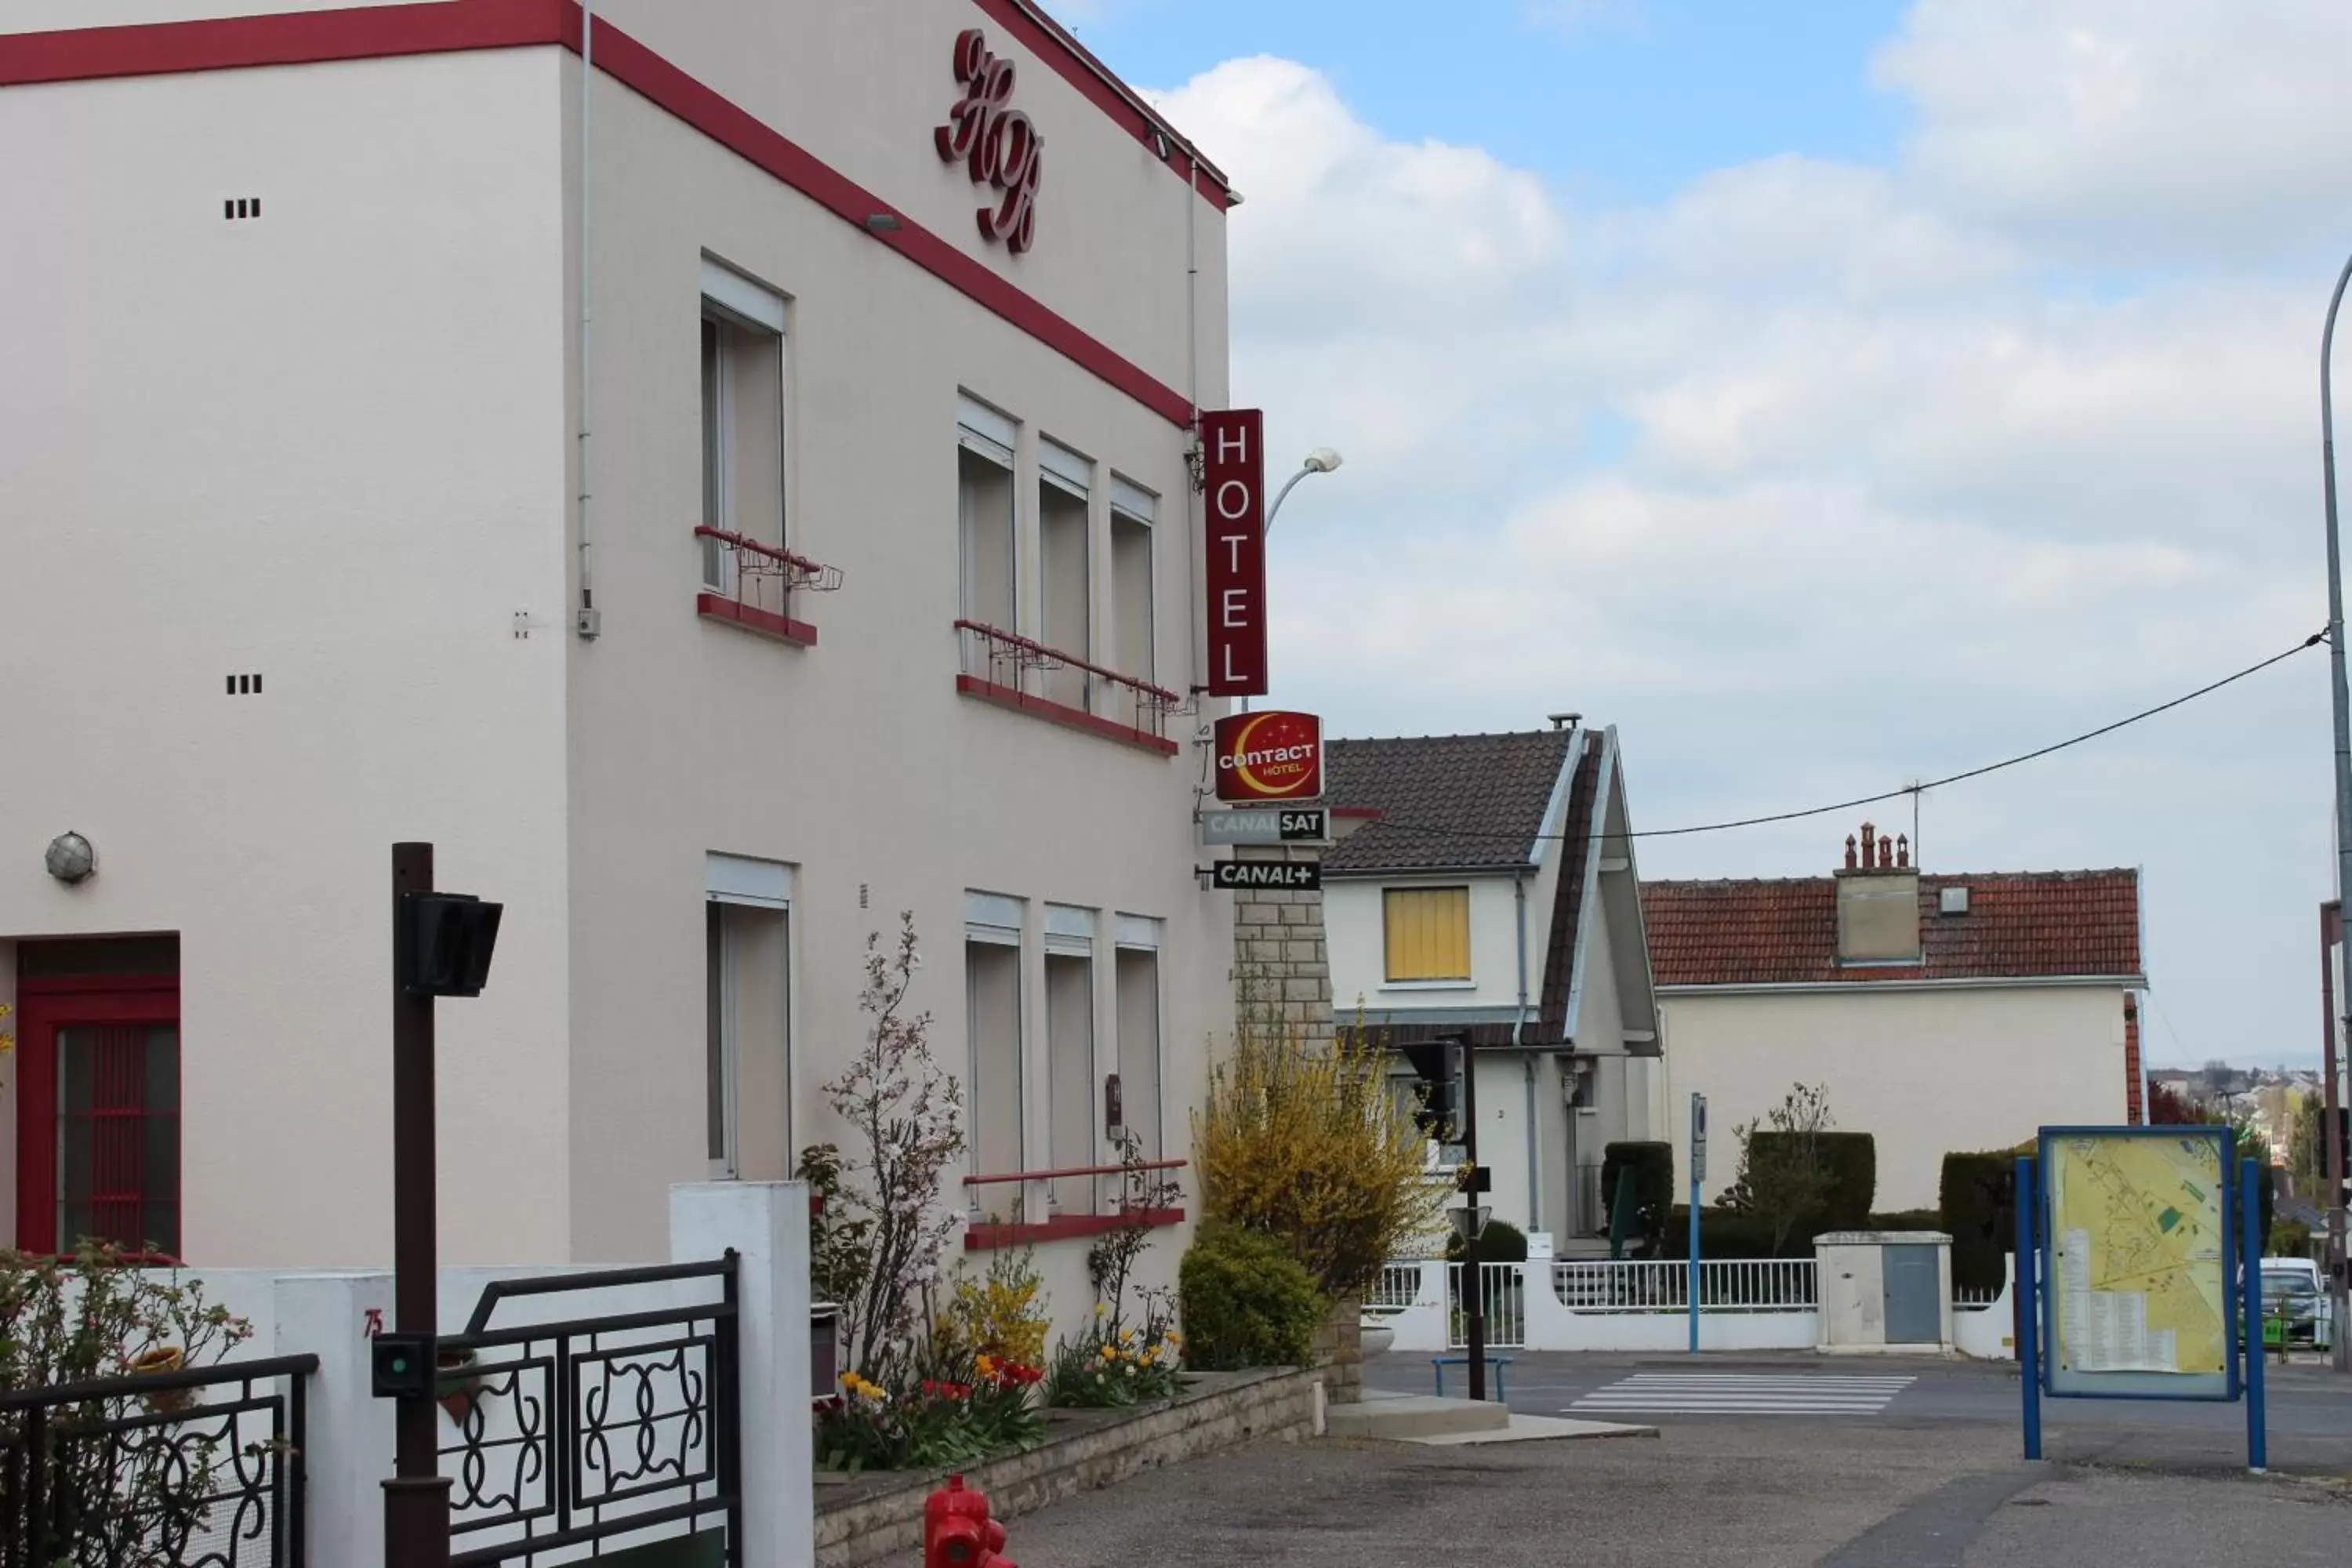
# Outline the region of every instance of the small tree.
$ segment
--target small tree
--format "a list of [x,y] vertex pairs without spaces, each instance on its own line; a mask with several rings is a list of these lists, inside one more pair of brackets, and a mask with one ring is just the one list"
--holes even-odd
[[1423,1135],[1389,1088],[1386,1045],[1360,1026],[1326,1047],[1312,1046],[1296,1025],[1255,1008],[1244,1011],[1230,1058],[1212,1069],[1206,1102],[1192,1121],[1205,1216],[1275,1237],[1307,1269],[1325,1296],[1347,1300],[1359,1295],[1396,1251],[1435,1222],[1448,1191],[1427,1177]]
[[[1797,1083],[1778,1107],[1734,1130],[1740,1147],[1737,1178],[1723,1198],[1725,1207],[1757,1216],[1770,1226],[1773,1254],[1780,1255],[1797,1225],[1822,1209],[1836,1180],[1823,1152],[1820,1135],[1834,1125],[1823,1086]],[[1759,1140],[1759,1130],[1780,1135]]]
[[1103,1234],[1087,1251],[1087,1268],[1099,1312],[1113,1337],[1129,1326],[1125,1321],[1128,1289],[1134,1267],[1150,1242],[1153,1215],[1173,1208],[1181,1195],[1179,1186],[1144,1159],[1139,1138],[1131,1131],[1122,1130],[1118,1148],[1121,1174],[1118,1226]]
[[[868,934],[861,1010],[870,1021],[866,1047],[845,1074],[824,1086],[829,1103],[852,1131],[851,1147],[837,1170],[839,1210],[819,1240],[817,1261],[839,1296],[850,1366],[881,1386],[895,1386],[915,1356],[919,1304],[940,1274],[941,1253],[959,1222],[940,1196],[941,1180],[964,1150],[961,1089],[932,1059],[927,1039],[931,1016],[904,1011],[918,963],[915,925],[908,912],[895,945],[886,950],[879,932]],[[862,1250],[862,1270],[849,1260]]]

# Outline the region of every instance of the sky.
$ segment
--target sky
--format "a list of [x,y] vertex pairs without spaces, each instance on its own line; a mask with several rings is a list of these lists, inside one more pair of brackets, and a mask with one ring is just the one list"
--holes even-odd
[[[1056,12],[1226,170],[1245,198],[1229,226],[1234,404],[1265,408],[1271,450],[1341,449],[1344,468],[1297,488],[1271,539],[1274,700],[1322,713],[1336,735],[1532,729],[1563,710],[1619,728],[1636,829],[1654,831],[1836,802],[1974,767],[2106,724],[2296,646],[2326,624],[2316,369],[2321,319],[2352,233],[2352,7],[2292,0],[1063,0]],[[2316,904],[2333,892],[2327,655],[2323,646],[2185,708],[2050,759],[1925,795],[1918,858],[1931,872],[2140,868],[2155,1063],[2316,1061]],[[1909,832],[1908,802],[1775,826],[1640,840],[1645,878],[1822,875],[1864,818]]]

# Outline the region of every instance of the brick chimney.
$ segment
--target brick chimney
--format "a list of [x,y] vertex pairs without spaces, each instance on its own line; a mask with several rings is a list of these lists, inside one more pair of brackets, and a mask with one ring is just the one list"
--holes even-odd
[[1858,836],[1846,838],[1844,866],[1835,872],[1839,963],[1843,964],[1915,964],[1922,959],[1918,871],[1910,862],[1908,839],[1879,835],[1874,824],[1864,822]]

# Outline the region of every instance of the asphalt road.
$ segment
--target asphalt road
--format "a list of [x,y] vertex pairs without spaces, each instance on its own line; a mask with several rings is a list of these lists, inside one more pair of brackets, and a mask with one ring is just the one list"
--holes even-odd
[[[2021,1454],[2021,1385],[2012,1365],[1887,1357],[1827,1359],[1812,1354],[1720,1356],[1601,1355],[1514,1352],[1506,1375],[1511,1409],[1528,1415],[1570,1415],[1658,1426],[1743,1423],[1767,1428],[1838,1425],[1963,1425],[1997,1433]],[[2043,1401],[2045,1455],[2059,1458],[2148,1459],[2180,1465],[2243,1465],[2246,1414],[2244,1405],[2066,1399]],[[2270,1459],[2273,1468],[2332,1475],[2352,1474],[2352,1383],[2320,1365],[2266,1368]],[[1429,1356],[1393,1352],[1367,1363],[1371,1386],[1413,1394],[1432,1391]],[[1909,1380],[1874,1410],[1874,1397],[1855,1397],[1864,1384],[1877,1391],[1906,1376]],[[1462,1368],[1446,1368],[1446,1393],[1465,1394]],[[1773,1403],[1785,1413],[1764,1414],[1757,1406]],[[1706,1384],[1677,1384],[1696,1374]]]
[[[1008,1555],[1026,1568],[1109,1568],[1141,1563],[1338,1568],[1394,1563],[1525,1568],[1594,1561],[1617,1568],[2209,1568],[2219,1562],[2276,1568],[2342,1568],[2352,1562],[2352,1392],[2324,1372],[2294,1369],[2275,1383],[2273,1467],[2295,1474],[2245,1475],[2242,1407],[2065,1401],[2049,1405],[2048,1462],[2021,1460],[2013,1371],[1940,1362],[1827,1362],[1813,1356],[1687,1359],[1533,1355],[1514,1357],[1510,1405],[1522,1413],[1555,1415],[1601,1391],[1672,1373],[1766,1380],[1776,1413],[1677,1411],[1620,1417],[1657,1427],[1657,1437],[1437,1448],[1376,1443],[1269,1444],[1159,1470],[1012,1522]],[[1428,1358],[1391,1354],[1369,1368],[1375,1384],[1426,1393]],[[1817,1379],[1911,1379],[1882,1401]],[[1688,1396],[1683,1404],[1757,1404],[1754,1394]]]

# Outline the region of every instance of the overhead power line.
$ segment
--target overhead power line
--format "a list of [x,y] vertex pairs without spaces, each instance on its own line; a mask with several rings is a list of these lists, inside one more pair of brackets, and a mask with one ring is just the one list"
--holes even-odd
[[[1942,777],[1865,796],[1808,808],[1686,826],[1636,831],[1628,836],[1636,838],[1691,836],[1800,820],[1899,799],[1984,776],[2029,763],[2105,736],[2182,706],[2272,668],[2326,640],[2325,628],[2300,643],[2265,659],[2173,699],[2102,726],[2018,755]],[[1524,835],[1394,821],[1383,816],[1374,824],[1383,829],[1446,837],[1525,842]],[[1566,839],[1566,833],[1538,836],[1545,839]]]

